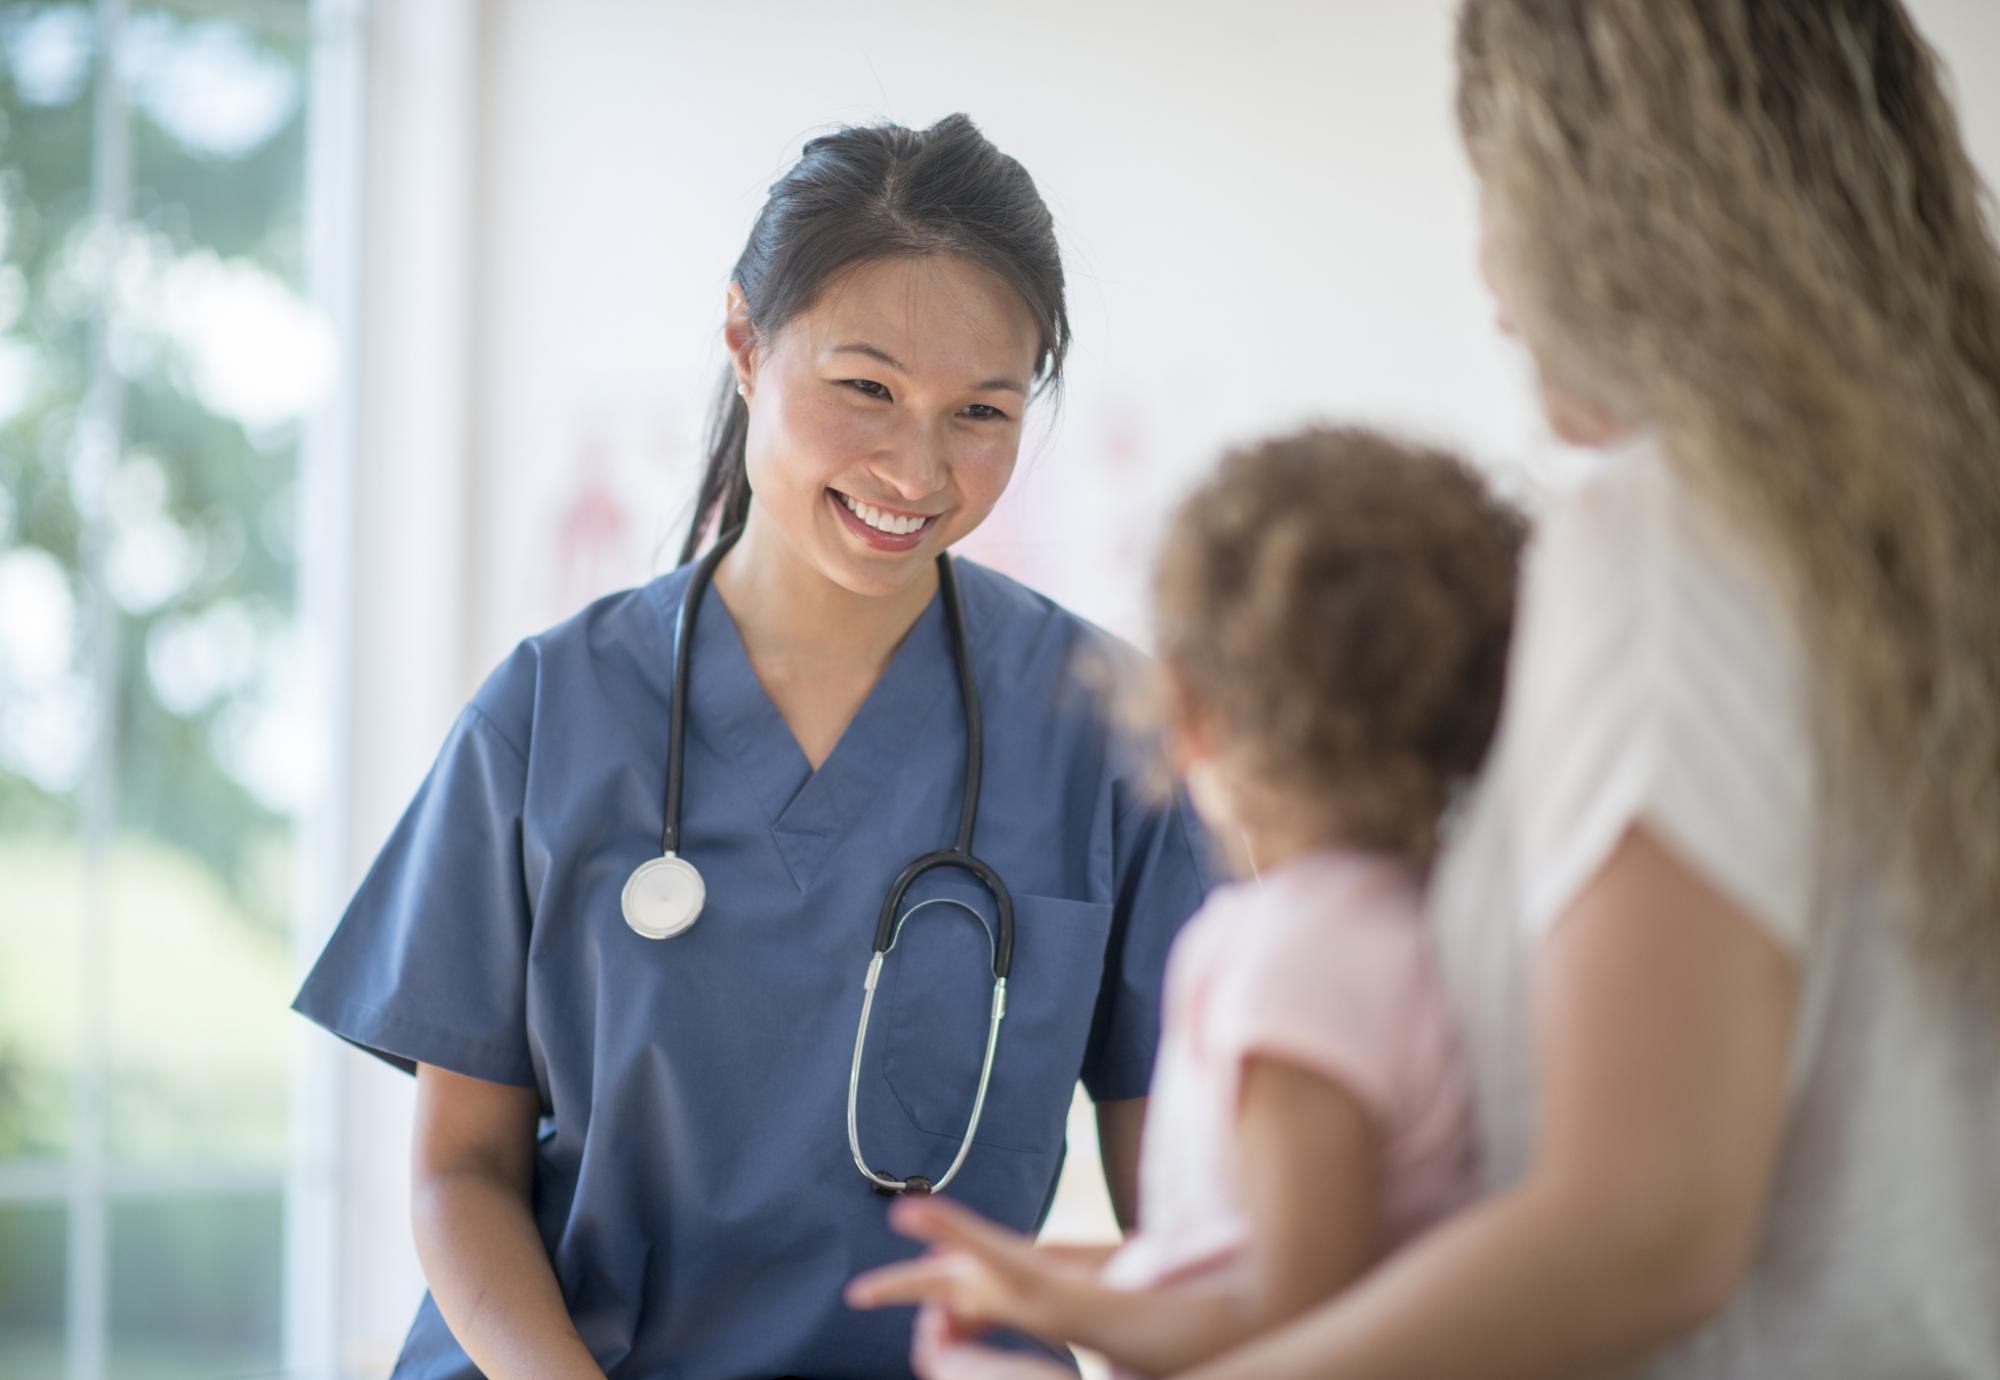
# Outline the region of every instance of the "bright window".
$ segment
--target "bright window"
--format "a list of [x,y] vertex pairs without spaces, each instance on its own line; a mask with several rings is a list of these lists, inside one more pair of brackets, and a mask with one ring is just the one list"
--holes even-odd
[[295,1099],[288,1014],[302,819],[324,804],[317,694],[301,651],[305,461],[335,384],[336,337],[308,290],[315,59],[324,43],[351,41],[307,1],[229,5],[102,0],[98,3],[13,3],[0,10],[0,878],[0,1375],[30,1377],[185,1377],[277,1372],[287,1361],[287,1201]]

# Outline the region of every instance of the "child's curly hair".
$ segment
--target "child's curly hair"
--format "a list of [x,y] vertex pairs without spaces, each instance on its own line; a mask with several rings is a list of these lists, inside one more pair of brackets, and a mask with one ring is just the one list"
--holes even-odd
[[1157,567],[1154,589],[1159,658],[1189,708],[1215,727],[1223,753],[1246,779],[1286,802],[1324,801],[1327,835],[1343,845],[1395,853],[1425,866],[1436,852],[1440,821],[1460,785],[1478,769],[1498,721],[1525,521],[1459,460],[1363,430],[1312,428],[1235,451],[1175,511]]

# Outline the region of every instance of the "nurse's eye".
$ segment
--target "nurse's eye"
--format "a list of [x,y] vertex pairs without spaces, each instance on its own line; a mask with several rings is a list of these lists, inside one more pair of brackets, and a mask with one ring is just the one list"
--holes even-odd
[[1008,414],[993,406],[986,404],[970,404],[960,414],[974,420],[1005,420]]
[[847,379],[840,381],[841,385],[852,389],[872,398],[888,401],[894,401],[887,388],[874,380],[862,379]]

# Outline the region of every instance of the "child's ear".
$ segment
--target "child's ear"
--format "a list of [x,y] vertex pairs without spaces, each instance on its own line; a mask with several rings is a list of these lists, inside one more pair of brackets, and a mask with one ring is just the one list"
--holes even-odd
[[1176,776],[1185,777],[1196,764],[1213,756],[1213,734],[1204,714],[1198,708],[1181,680],[1170,672],[1163,672],[1167,751],[1170,768]]

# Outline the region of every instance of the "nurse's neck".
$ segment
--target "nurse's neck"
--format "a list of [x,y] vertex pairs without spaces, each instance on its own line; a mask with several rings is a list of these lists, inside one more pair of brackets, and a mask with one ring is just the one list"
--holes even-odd
[[929,565],[907,587],[879,595],[856,592],[832,580],[798,552],[754,507],[741,538],[717,568],[713,583],[737,629],[759,683],[784,719],[814,770],[828,756],[937,590],[936,569]]
[[935,565],[928,563],[906,587],[881,594],[859,593],[829,578],[815,563],[803,556],[770,519],[753,508],[740,540],[718,568],[714,582],[747,644],[759,643],[784,652],[817,652],[836,662],[885,663],[937,592]]

